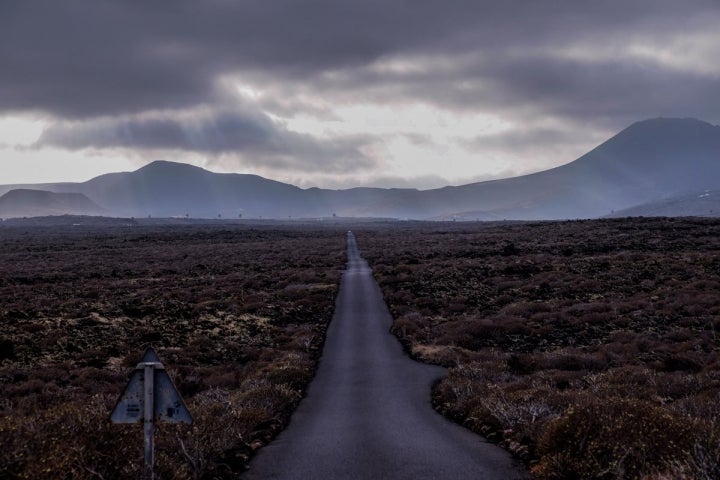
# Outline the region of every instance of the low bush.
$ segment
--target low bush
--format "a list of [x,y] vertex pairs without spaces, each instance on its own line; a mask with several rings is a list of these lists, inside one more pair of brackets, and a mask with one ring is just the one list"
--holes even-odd
[[[433,401],[438,411],[495,441],[527,461],[538,478],[719,479],[720,445],[717,422],[720,400],[720,349],[718,313],[720,301],[714,291],[720,280],[720,221],[712,219],[655,219],[651,218],[561,222],[444,224],[441,230],[433,225],[408,225],[394,229],[355,230],[360,248],[373,268],[395,320],[392,331],[416,358],[450,367],[449,374],[434,388]],[[409,263],[413,274],[400,275]]]
[[692,449],[698,440],[698,427],[691,422],[672,416],[667,410],[642,400],[610,397],[599,399],[591,398],[572,406],[559,418],[551,422],[540,438],[538,452],[541,458],[540,462],[532,471],[542,479],[595,479],[638,478],[671,468],[673,463],[688,464],[692,461]]

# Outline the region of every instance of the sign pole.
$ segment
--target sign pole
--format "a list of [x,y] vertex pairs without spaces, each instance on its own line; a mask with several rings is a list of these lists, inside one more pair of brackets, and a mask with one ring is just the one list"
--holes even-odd
[[132,424],[143,423],[145,464],[143,471],[143,480],[154,480],[154,430],[156,422],[165,423],[181,423],[192,424],[192,417],[185,404],[154,349],[149,347],[130,378],[127,386],[115,405],[110,418],[113,423]]
[[145,480],[154,480],[154,362],[146,362],[144,366],[144,443],[145,465]]

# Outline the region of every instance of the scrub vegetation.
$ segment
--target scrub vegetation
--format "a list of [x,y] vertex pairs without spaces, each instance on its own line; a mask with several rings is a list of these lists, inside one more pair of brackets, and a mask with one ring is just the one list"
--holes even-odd
[[109,414],[146,347],[154,345],[195,419],[193,426],[160,424],[156,430],[156,473],[162,479],[235,478],[255,450],[269,441],[284,426],[312,376],[330,318],[345,257],[344,235],[339,231],[285,227],[278,229],[204,225],[200,227],[46,227],[18,226],[0,229],[0,479],[110,479],[141,478],[143,465],[142,430],[138,425],[111,425]]
[[[670,218],[521,223],[379,223],[352,226],[364,257],[369,260],[395,318],[393,330],[413,357],[449,367],[449,375],[434,387],[433,403],[440,412],[508,449],[526,461],[539,479],[719,479],[720,473],[720,220]],[[154,345],[194,417],[194,425],[158,425],[156,444],[156,470],[160,479],[235,479],[255,450],[269,441],[285,425],[314,373],[345,260],[344,230],[303,227],[220,225],[127,226],[111,223],[101,227],[4,225],[0,232],[0,479],[138,479],[142,470],[142,433],[138,425],[110,425],[109,414],[146,346]]]
[[509,449],[529,463],[535,476],[542,479],[720,479],[720,222],[716,220],[641,218],[562,222],[419,225],[408,224],[405,228],[356,231],[360,247],[373,269],[395,318],[393,330],[414,358],[450,367],[449,375],[433,389],[434,406],[445,415]]

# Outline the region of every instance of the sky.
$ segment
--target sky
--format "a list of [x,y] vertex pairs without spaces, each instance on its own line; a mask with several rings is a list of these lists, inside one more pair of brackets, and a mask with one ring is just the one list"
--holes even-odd
[[691,117],[720,124],[720,4],[717,0],[642,0],[602,1],[556,0],[316,0],[122,0],[1,0],[0,5],[0,184],[83,181],[106,172],[131,171],[157,159],[190,163],[217,172],[251,173],[304,187],[345,188],[359,186],[434,188],[520,175],[569,163],[636,121],[658,117]]

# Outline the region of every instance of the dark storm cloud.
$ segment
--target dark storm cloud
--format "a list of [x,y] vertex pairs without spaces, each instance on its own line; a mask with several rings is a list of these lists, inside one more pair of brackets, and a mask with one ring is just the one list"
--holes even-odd
[[371,67],[362,67],[316,81],[317,91],[344,97],[352,101],[368,98],[379,103],[403,102],[412,99],[455,110],[512,112],[521,115],[554,115],[567,118],[600,121],[611,119],[612,127],[626,126],[631,122],[655,116],[694,116],[713,121],[720,121],[720,75],[669,68],[650,60],[643,61],[609,58],[583,60],[557,57],[552,50],[542,50],[529,54],[468,56],[436,66],[429,60],[426,69],[386,73]]
[[292,0],[267,2],[190,1],[156,2],[133,1],[111,2],[93,0],[60,2],[7,1],[0,4],[0,108],[7,110],[39,110],[66,117],[76,117],[133,112],[150,109],[187,107],[213,99],[219,75],[257,70],[284,77],[302,77],[318,71],[363,63],[382,54],[403,36],[391,33],[393,20],[383,21],[382,11],[394,12],[398,9],[384,7],[381,2],[300,2]]
[[261,113],[220,112],[209,116],[180,119],[164,117],[139,119],[109,119],[55,124],[44,131],[33,148],[56,147],[71,150],[92,149],[121,149],[182,150],[217,155],[231,153],[243,155],[244,164],[291,168],[307,171],[339,170],[344,172],[373,166],[373,161],[362,152],[362,148],[372,143],[373,139],[366,136],[343,137],[326,140],[290,131]]
[[[350,71],[387,56],[407,54],[442,54],[450,56],[476,51],[490,58],[490,65],[506,57],[510,51],[540,45],[550,49],[582,39],[621,36],[666,29],[675,31],[718,9],[714,1],[633,0],[620,2],[532,1],[527,2],[370,0],[360,2],[336,0],[307,1],[285,0],[264,1],[180,0],[170,2],[74,0],[59,2],[6,0],[0,6],[0,109],[7,111],[40,111],[63,117],[82,117],[185,107],[216,101],[219,78],[224,75],[262,75],[279,82],[296,81],[313,82],[321,73]],[[521,70],[530,92],[554,98],[553,92],[540,90],[546,74],[540,64],[520,58],[501,80],[512,86]],[[459,98],[458,92],[442,93],[443,83],[437,83],[431,99],[441,103]],[[380,89],[387,79],[381,77],[370,80]],[[480,70],[478,77],[464,78],[482,80],[487,73]],[[462,78],[453,76],[450,86]],[[555,70],[558,77],[567,71]],[[610,71],[602,78],[612,78]]]
[[[263,90],[264,95],[252,100],[258,108],[285,118],[303,114],[317,118],[332,119],[334,106],[374,103],[390,107],[421,102],[449,110],[489,113],[518,125],[513,133],[463,142],[466,147],[529,154],[541,149],[553,153],[594,136],[613,133],[637,120],[659,116],[691,116],[720,123],[720,75],[713,68],[682,68],[653,57],[641,58],[629,46],[673,47],[672,40],[704,33],[713,49],[720,9],[716,0],[635,0],[596,2],[569,0],[505,2],[469,0],[294,0],[248,1],[206,0],[143,1],[68,0],[64,1],[3,0],[0,4],[0,113],[33,112],[48,117],[51,122],[36,145],[73,149],[181,150],[207,154],[214,161],[242,161],[244,165],[295,169],[310,172],[355,172],[373,170],[383,159],[372,160],[376,139],[365,137],[319,138],[291,131],[261,111],[248,111],[234,89],[235,82]],[[427,142],[430,136],[418,135],[410,141]],[[542,125],[547,116],[553,125]]]
[[623,118],[623,123],[661,115],[679,115],[689,111],[692,115],[719,120],[720,98],[712,92],[720,92],[720,77],[716,76],[664,68],[652,62],[640,63],[623,61],[615,59],[584,63],[579,61],[548,58],[536,58],[517,62],[497,62],[487,75],[496,99],[495,105],[513,106],[519,110],[524,105],[533,105],[537,110],[568,118]]
[[462,140],[461,144],[471,150],[480,150],[495,149],[502,150],[517,149],[526,150],[535,148],[539,145],[548,144],[561,144],[565,145],[573,142],[577,140],[577,132],[564,126],[561,128],[547,128],[540,126],[541,127],[512,129],[508,131],[481,136],[475,138],[470,140]]

